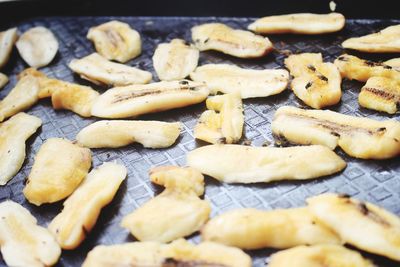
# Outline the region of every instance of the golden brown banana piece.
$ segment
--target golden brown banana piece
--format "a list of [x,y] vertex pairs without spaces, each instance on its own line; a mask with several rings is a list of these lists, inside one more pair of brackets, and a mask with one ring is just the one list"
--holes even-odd
[[17,28],[12,28],[5,31],[1,32],[0,33],[0,69],[7,63],[10,57],[14,44],[16,41],[18,37],[17,30]]
[[0,74],[0,89],[2,89],[8,82],[9,81],[7,76],[5,74],[1,73]]
[[279,142],[283,141],[302,145],[317,144],[326,146],[333,150],[337,146],[341,147],[348,155],[358,158],[369,159],[383,159],[395,157],[400,154],[400,122],[393,120],[378,121],[366,118],[350,116],[327,110],[306,110],[294,107],[285,106],[278,109],[275,114],[272,124],[272,131]]
[[393,214],[377,206],[367,202],[363,202],[346,196],[328,193],[307,199],[310,210],[319,221],[334,230],[341,238],[345,242],[363,250],[390,258],[394,260],[400,261],[400,218]]
[[192,244],[183,239],[179,239],[169,244],[162,244],[155,242],[132,242],[119,245],[103,246],[97,246],[89,252],[82,266],[83,267],[103,267],[126,266],[155,267],[180,266],[229,267],[251,267],[252,263],[251,259],[248,255],[238,248],[230,247],[211,242],[203,242],[197,245]]
[[341,30],[345,24],[345,17],[341,14],[337,13],[323,14],[301,13],[292,14],[262,17],[248,26],[248,29],[255,32],[263,34],[291,33],[300,34],[318,34],[336,32]]
[[192,39],[195,45],[200,51],[213,50],[219,51],[229,55],[241,58],[255,58],[264,56],[273,50],[273,46],[268,38],[256,35],[251,32],[242,30],[236,30],[226,25],[219,23],[208,23],[193,27],[191,31],[192,33]]

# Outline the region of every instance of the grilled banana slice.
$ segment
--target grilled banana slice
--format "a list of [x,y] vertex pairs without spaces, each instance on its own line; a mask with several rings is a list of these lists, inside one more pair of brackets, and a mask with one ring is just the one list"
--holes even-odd
[[45,27],[39,26],[30,29],[22,34],[16,43],[16,46],[20,54],[23,59],[29,66],[37,68],[46,66],[51,62],[57,53],[59,46],[57,39],[51,31]]
[[352,49],[365,52],[377,53],[400,52],[400,25],[394,25],[396,26],[391,26],[384,29],[379,32],[360,37],[352,38],[346,40],[341,44],[345,48]]
[[51,233],[55,236],[58,243],[64,249],[73,249],[80,245],[94,226],[102,208],[111,202],[124,179],[126,178],[127,172],[126,168],[122,165],[115,163],[109,162],[103,164],[90,172],[80,186],[76,190],[64,203],[62,212],[55,217],[51,222],[48,227]]
[[333,150],[337,146],[341,147],[346,153],[353,157],[367,159],[383,159],[395,157],[400,154],[400,123],[394,120],[378,121],[366,118],[350,116],[327,110],[322,111],[316,110],[305,110],[289,106],[285,106],[278,109],[275,114],[272,124],[272,132],[279,141],[287,141],[291,143],[304,145],[315,144],[325,145]]
[[2,89],[8,82],[8,78],[5,74],[1,73],[0,74],[0,89]]
[[124,118],[136,116],[144,114],[158,112],[199,103],[203,101],[207,98],[209,91],[205,84],[184,80],[179,81],[174,81],[153,83],[146,85],[134,85],[123,87],[116,87],[108,90],[99,97],[94,104],[91,111],[92,115],[103,118]]
[[31,77],[36,78],[39,83],[39,91],[38,95],[39,99],[45,98],[47,97],[51,97],[52,92],[56,89],[56,86],[52,86],[50,85],[57,82],[59,80],[49,78],[42,72],[34,68],[28,68],[18,74],[17,78],[20,80],[27,76]]
[[269,182],[277,180],[285,180],[290,179],[297,180],[310,179],[332,174],[340,171],[346,167],[346,163],[338,156],[333,152],[327,148],[322,146],[303,146],[283,148],[265,147],[253,147],[238,145],[210,145],[195,149],[188,154],[187,160],[187,164],[205,174],[215,178],[220,181],[228,183],[246,183]]
[[16,41],[18,37],[17,30],[17,28],[12,28],[5,31],[1,32],[0,33],[0,69],[7,63],[11,54],[14,44]]
[[132,213],[122,219],[121,226],[128,229],[139,241],[149,241],[168,242],[191,234],[199,230],[204,223],[208,220],[211,209],[210,204],[206,201],[199,198],[204,192],[204,176],[196,170],[191,168],[183,168],[171,166],[154,168],[150,173],[150,177],[151,181],[157,184],[162,185],[166,188],[162,193],[143,205]]
[[132,84],[145,84],[150,82],[152,78],[152,74],[150,72],[141,70],[133,67],[109,61],[105,58],[97,53],[92,54],[80,59],[75,59],[70,62],[69,67],[75,72],[79,74],[82,78],[90,81],[98,85],[126,86]]
[[6,121],[0,124],[0,185],[5,185],[20,169],[24,161],[26,147],[25,143],[27,139],[35,133],[37,129],[41,126],[42,122],[39,118],[25,113],[18,113]]
[[391,59],[387,61],[383,62],[387,65],[390,66],[399,71],[400,71],[400,58],[394,58],[392,59]]
[[218,92],[227,93],[240,93],[242,98],[266,97],[280,93],[287,87],[289,79],[289,74],[286,70],[280,69],[269,69],[261,70],[245,69],[229,64],[207,64],[197,68],[194,72],[190,74],[190,78],[194,81],[201,82],[205,82],[209,88],[211,94],[217,94]]
[[328,193],[307,199],[310,210],[318,220],[334,230],[345,242],[363,250],[390,258],[394,260],[400,261],[400,218],[393,214],[377,206],[370,203],[364,202],[344,196]]
[[5,201],[0,204],[0,244],[2,256],[8,266],[22,266],[39,267],[52,266],[57,262],[61,254],[61,250],[55,239],[47,229],[37,225],[37,221],[35,217],[31,215],[29,211],[16,202],[10,201]]
[[173,80],[178,80],[186,78],[191,72],[195,70],[198,64],[199,54],[199,50],[192,46],[186,45],[184,40],[178,39],[174,39],[169,43],[163,43],[158,45],[152,58],[153,62],[154,68],[160,80],[164,80],[168,81]]
[[268,267],[340,267],[376,267],[373,263],[368,260],[364,259],[360,253],[338,245],[322,244],[323,245],[305,246],[301,246],[281,251],[272,255],[269,262]]
[[23,192],[28,201],[38,206],[44,203],[52,203],[63,199],[72,194],[86,176],[91,165],[91,153],[89,149],[81,147],[65,139],[57,138],[50,138],[41,146],[39,151],[35,157],[35,160],[30,173],[27,179],[26,185]]
[[233,29],[226,25],[219,23],[209,23],[196,26],[192,28],[192,39],[195,45],[200,51],[213,50],[219,51],[229,55],[241,58],[255,58],[264,56],[273,50],[273,46],[268,38],[256,35],[248,31]]
[[287,248],[300,245],[329,244],[336,244],[340,243],[340,239],[333,231],[321,224],[315,222],[315,218],[306,207],[268,211],[264,211],[253,209],[240,209],[228,212],[213,218],[201,230],[202,240],[215,242],[244,249],[277,248]]
[[180,266],[227,267],[252,267],[251,259],[248,255],[238,248],[230,247],[211,242],[204,242],[197,245],[192,244],[183,239],[179,239],[169,244],[162,244],[155,242],[135,242],[109,246],[98,246],[88,253],[87,257],[81,267],[103,267],[126,266],[147,266],[155,267]]
[[118,21],[114,20],[89,29],[87,36],[87,38],[93,42],[95,46],[97,52],[101,55],[110,60],[115,60],[119,62],[124,63],[138,56],[141,52],[141,39],[139,33],[135,30],[131,28],[128,24]]
[[248,29],[255,32],[263,34],[289,33],[308,34],[316,34],[329,33],[339,31],[345,26],[345,17],[341,14],[337,13],[323,14],[299,13],[297,14],[292,14],[273,16],[268,16],[257,20],[248,26]]
[[130,121],[114,120],[112,121],[98,121],[86,127],[79,132],[77,136],[77,142],[84,146],[91,148],[115,148],[128,145],[134,142],[138,142],[147,148],[163,148],[168,147],[174,144],[180,133],[180,122],[170,123],[158,121]]
[[231,93],[212,97],[207,99],[206,103],[208,110],[202,113],[197,124],[194,129],[194,137],[210,143],[226,143],[230,144],[238,142],[242,136],[244,120],[242,101],[239,93]]
[[318,53],[302,53],[304,54],[292,55],[285,59],[284,63],[294,77],[291,83],[291,87],[295,95],[308,105],[316,109],[320,109],[324,107],[337,104],[341,98],[341,76],[337,67],[332,63],[323,63],[322,54]]

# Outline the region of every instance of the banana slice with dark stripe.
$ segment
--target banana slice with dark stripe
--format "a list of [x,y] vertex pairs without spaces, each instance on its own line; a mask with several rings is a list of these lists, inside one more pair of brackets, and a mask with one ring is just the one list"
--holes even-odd
[[1,73],[0,74],[0,89],[2,89],[8,82],[8,78],[5,74]]
[[0,33],[0,69],[7,63],[10,57],[14,44],[16,41],[18,37],[17,30],[17,28],[12,28],[5,31],[1,32]]

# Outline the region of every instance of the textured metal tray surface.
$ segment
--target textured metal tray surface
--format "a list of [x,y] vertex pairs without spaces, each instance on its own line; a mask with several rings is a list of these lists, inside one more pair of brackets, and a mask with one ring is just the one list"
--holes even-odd
[[[340,192],[380,205],[400,216],[400,158],[383,161],[371,161],[349,158],[338,148],[337,153],[347,161],[348,166],[342,173],[310,181],[280,182],[267,184],[239,185],[221,184],[207,177],[205,198],[212,203],[212,216],[234,209],[249,207],[267,210],[302,206],[307,197],[326,192]],[[167,149],[145,149],[138,144],[119,149],[93,149],[93,168],[102,162],[116,160],[124,163],[128,170],[128,178],[122,185],[112,203],[103,210],[94,229],[80,247],[72,251],[64,251],[57,266],[80,266],[88,251],[96,245],[103,244],[107,245],[135,241],[128,232],[119,226],[122,217],[140,206],[162,190],[149,182],[148,171],[150,167],[164,165],[185,165],[185,156],[187,152],[206,143],[196,141],[193,137],[193,128],[201,112],[205,110],[205,103],[193,106],[141,117],[141,119],[156,119],[166,121],[180,121],[183,125],[182,133],[175,145]],[[20,33],[34,26],[43,25],[51,29],[58,38],[60,45],[59,52],[53,62],[42,70],[51,77],[82,84],[90,84],[72,73],[67,64],[74,58],[79,58],[94,52],[93,44],[85,38],[89,27],[114,19],[125,21],[142,34],[143,54],[127,63],[152,72],[154,80],[158,80],[152,65],[151,58],[157,44],[176,38],[182,38],[190,42],[190,28],[194,25],[212,21],[220,21],[236,28],[245,28],[254,19],[246,18],[117,17],[47,17],[24,21],[18,24],[1,25],[1,31],[8,26],[18,26]],[[348,20],[345,29],[338,33],[318,36],[282,35],[269,36],[277,50],[261,59],[238,59],[215,52],[201,52],[199,65],[210,63],[232,63],[237,65],[256,69],[271,68],[282,68],[285,55],[279,51],[288,50],[295,52],[322,52],[325,60],[331,61],[344,52],[339,44],[346,38],[370,33],[400,22],[385,20]],[[43,142],[49,137],[63,137],[73,140],[80,129],[95,121],[95,118],[86,119],[68,111],[53,111],[50,100],[44,99],[27,112],[41,118],[43,122],[41,129],[28,141],[26,160],[20,172],[5,186],[0,188],[0,201],[11,199],[27,207],[38,220],[41,225],[47,225],[62,208],[62,202],[39,207],[33,206],[26,201],[22,193],[24,182],[32,166],[35,155]],[[245,120],[245,139],[251,140],[251,146],[260,146],[266,142],[274,143],[270,127],[274,112],[279,107],[285,105],[304,106],[289,89],[276,96],[249,100],[244,100]],[[361,108],[356,101],[362,84],[345,80],[342,85],[343,93],[342,102],[331,109],[347,114],[381,120],[391,118],[400,119],[399,114],[391,116]],[[16,83],[16,74],[27,67],[14,49],[11,60],[3,71],[10,76],[10,83],[0,93],[1,100]],[[254,266],[264,266],[272,250],[259,250],[248,253],[254,258]],[[398,266],[400,264],[367,254],[379,266]],[[393,55],[364,55],[360,56],[376,60],[385,60]],[[189,238],[195,242],[199,241],[198,234]],[[94,87],[101,92],[106,88]],[[0,255],[0,266],[4,264]]]

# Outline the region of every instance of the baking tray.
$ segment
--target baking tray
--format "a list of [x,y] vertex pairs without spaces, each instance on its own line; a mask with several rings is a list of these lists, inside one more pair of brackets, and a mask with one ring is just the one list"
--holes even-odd
[[[349,158],[339,148],[336,152],[347,161],[348,165],[344,171],[338,174],[318,179],[306,181],[292,181],[250,185],[222,184],[207,177],[205,198],[212,204],[212,216],[234,209],[251,207],[265,210],[302,206],[307,197],[326,192],[335,192],[344,193],[380,205],[400,216],[400,158],[381,161],[364,160]],[[116,160],[124,163],[128,170],[128,177],[122,185],[112,203],[103,210],[94,229],[80,247],[72,251],[64,251],[57,266],[80,266],[88,251],[98,244],[110,245],[136,241],[128,232],[118,225],[123,217],[162,191],[162,188],[149,183],[148,171],[150,167],[170,164],[184,166],[186,153],[205,144],[193,139],[193,128],[199,116],[205,109],[205,102],[193,106],[151,115],[142,116],[139,118],[182,122],[183,130],[175,145],[166,149],[146,149],[137,144],[118,149],[93,149],[93,167],[99,166],[102,162]],[[3,31],[8,26],[18,26],[20,32],[24,32],[31,27],[41,25],[49,28],[53,31],[60,43],[59,53],[51,64],[41,70],[51,77],[92,86],[101,92],[106,89],[94,86],[71,72],[67,65],[74,58],[80,58],[94,52],[93,44],[85,38],[89,28],[112,19],[117,19],[128,23],[141,33],[143,48],[142,54],[127,64],[153,72],[154,80],[158,79],[153,68],[151,59],[157,44],[169,41],[174,38],[183,38],[190,42],[190,28],[195,25],[208,22],[219,21],[235,28],[244,28],[255,19],[249,18],[217,18],[213,17],[199,18],[175,17],[41,17],[23,21],[16,24],[1,25]],[[238,59],[215,52],[201,52],[199,65],[210,63],[231,63],[242,67],[258,69],[283,67],[283,60],[288,51],[295,52],[322,52],[326,61],[333,61],[336,57],[345,52],[340,46],[341,41],[351,36],[358,36],[374,32],[393,24],[399,24],[400,20],[347,20],[345,28],[340,33],[312,36],[290,35],[274,35],[270,36],[277,50],[261,59]],[[62,137],[73,140],[80,129],[94,122],[94,118],[83,118],[69,111],[53,111],[49,98],[41,101],[27,112],[41,118],[43,122],[41,129],[28,140],[26,160],[21,170],[6,186],[0,188],[0,201],[11,199],[27,207],[38,220],[40,224],[46,226],[62,208],[62,202],[37,207],[28,203],[22,193],[24,182],[32,166],[35,155],[43,142],[49,137]],[[251,141],[251,146],[259,146],[274,143],[270,126],[275,110],[284,105],[305,106],[287,89],[277,96],[244,100],[245,126],[245,141]],[[392,118],[400,120],[399,114],[389,115],[361,108],[356,101],[362,84],[357,82],[344,80],[342,102],[330,109],[346,114],[382,120]],[[14,49],[11,60],[3,71],[10,76],[10,83],[0,93],[1,100],[11,89],[16,81],[16,74],[27,67]],[[248,253],[254,258],[254,267],[265,266],[268,256],[275,250],[256,250]],[[379,266],[399,266],[399,263],[392,262],[383,258],[364,254]],[[351,53],[374,60],[385,60],[396,55],[371,55]],[[200,241],[198,234],[188,238],[194,242]],[[0,257],[0,266],[5,264]]]

